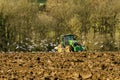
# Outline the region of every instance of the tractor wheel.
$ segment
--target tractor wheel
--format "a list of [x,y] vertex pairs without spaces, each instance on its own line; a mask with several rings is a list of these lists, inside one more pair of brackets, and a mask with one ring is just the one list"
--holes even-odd
[[61,44],[59,44],[58,47],[58,51],[59,53],[63,52],[63,48]]
[[66,46],[65,48],[65,52],[71,52],[71,47],[70,46]]

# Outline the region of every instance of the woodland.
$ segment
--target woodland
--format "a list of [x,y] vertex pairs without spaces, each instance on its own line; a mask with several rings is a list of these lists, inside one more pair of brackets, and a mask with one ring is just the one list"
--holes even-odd
[[66,34],[73,34],[77,36],[77,40],[82,44],[83,42],[87,50],[88,51],[120,51],[120,0],[44,0],[0,0],[0,52],[21,51],[31,52],[32,51],[43,51],[41,52],[48,51],[54,51],[54,47],[58,45],[60,42],[60,36]]

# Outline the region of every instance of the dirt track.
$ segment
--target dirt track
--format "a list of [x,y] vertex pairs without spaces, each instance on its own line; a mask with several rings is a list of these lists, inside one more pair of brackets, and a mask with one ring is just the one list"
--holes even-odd
[[110,52],[105,53],[101,52],[102,53],[95,52],[97,53],[89,52],[84,52],[82,53],[60,53],[62,54],[56,53],[5,53],[1,53],[0,56],[0,80],[120,80],[120,52],[114,52],[116,53]]

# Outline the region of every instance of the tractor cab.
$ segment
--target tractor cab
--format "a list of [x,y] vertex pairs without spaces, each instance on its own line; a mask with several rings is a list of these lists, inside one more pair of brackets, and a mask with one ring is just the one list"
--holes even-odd
[[76,40],[75,35],[69,34],[67,35],[62,35],[61,37],[62,41],[61,39],[62,42],[61,42],[64,47],[66,46],[64,45],[69,45],[70,44],[69,41],[73,41]]

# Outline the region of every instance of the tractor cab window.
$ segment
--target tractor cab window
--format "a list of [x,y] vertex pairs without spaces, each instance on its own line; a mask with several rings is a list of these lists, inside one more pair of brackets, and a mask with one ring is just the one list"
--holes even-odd
[[70,36],[66,36],[65,39],[68,40],[75,40],[74,36],[72,35],[68,35]]

